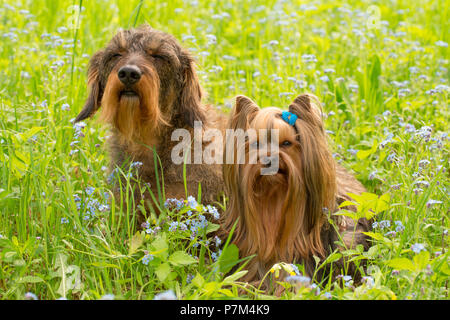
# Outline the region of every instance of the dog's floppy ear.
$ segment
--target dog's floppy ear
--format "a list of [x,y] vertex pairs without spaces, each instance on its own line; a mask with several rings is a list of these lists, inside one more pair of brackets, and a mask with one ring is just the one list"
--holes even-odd
[[194,61],[187,52],[184,52],[183,60],[184,70],[180,106],[180,114],[184,117],[185,123],[194,128],[194,121],[199,121],[204,122],[206,118],[205,110],[201,103],[202,94],[202,90],[197,76],[195,70],[194,65]]
[[289,111],[294,114],[298,116],[298,118],[310,124],[319,127],[322,131],[323,129],[322,110],[319,101],[317,97],[311,94],[301,94],[295,98],[293,102],[289,106]]
[[303,123],[297,121],[296,126],[301,144],[301,151],[302,175],[305,182],[305,191],[307,195],[305,209],[306,207],[309,213],[304,215],[304,222],[307,232],[310,232],[314,227],[319,225],[319,221],[323,218],[323,208],[333,209],[335,200],[335,192],[336,184],[334,160],[328,148],[322,117],[322,110],[318,98],[311,94],[302,94],[295,98],[289,107],[289,111],[297,116]]
[[234,107],[231,112],[230,123],[228,127],[232,129],[247,129],[251,120],[253,119],[256,114],[260,109],[251,99],[243,95],[236,96],[236,102]]
[[88,74],[88,87],[90,88],[90,92],[88,97],[83,108],[76,118],[75,122],[81,121],[93,115],[97,111],[100,106],[101,101],[103,92],[100,84],[99,75],[99,66],[102,55],[103,57],[103,52],[104,51],[100,50],[93,55],[89,63]]

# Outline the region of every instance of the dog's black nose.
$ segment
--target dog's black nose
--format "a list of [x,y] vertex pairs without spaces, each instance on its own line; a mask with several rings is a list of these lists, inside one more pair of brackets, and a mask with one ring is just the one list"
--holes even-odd
[[273,156],[265,156],[261,157],[261,163],[267,167],[273,166],[271,165],[274,164],[278,163],[278,157],[275,155],[271,155]]
[[125,85],[129,86],[134,84],[140,80],[141,76],[141,72],[137,66],[126,65],[128,66],[121,67],[118,72],[118,77],[121,82]]

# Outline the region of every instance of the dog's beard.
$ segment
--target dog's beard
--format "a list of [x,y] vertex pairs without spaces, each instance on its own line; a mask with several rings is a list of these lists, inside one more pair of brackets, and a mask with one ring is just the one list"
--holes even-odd
[[159,81],[157,76],[148,68],[142,77],[131,89],[135,94],[129,94],[130,89],[125,87],[118,78],[117,73],[112,72],[108,79],[102,101],[102,107],[101,118],[104,122],[112,124],[114,128],[120,132],[120,137],[123,143],[129,143],[134,142],[149,145],[154,145],[153,139],[157,137],[162,125],[167,124],[162,115],[159,106]]
[[261,174],[262,165],[256,164],[251,164],[242,166],[242,173],[241,188],[243,196],[245,221],[249,235],[254,241],[251,241],[249,251],[252,252],[258,252],[258,259],[262,261],[269,262],[274,261],[279,258],[285,256],[284,252],[288,240],[295,236],[295,231],[299,232],[301,228],[301,221],[303,221],[302,212],[301,208],[298,208],[299,201],[302,197],[301,192],[301,176],[292,159],[280,160],[280,166],[278,170],[271,175],[265,175]]

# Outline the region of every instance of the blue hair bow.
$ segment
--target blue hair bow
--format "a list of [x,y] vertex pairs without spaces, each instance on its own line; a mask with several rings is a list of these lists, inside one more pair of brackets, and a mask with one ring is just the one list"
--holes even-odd
[[287,111],[283,111],[282,114],[282,119],[290,125],[293,126],[295,125],[295,121],[297,120],[298,116],[292,113]]

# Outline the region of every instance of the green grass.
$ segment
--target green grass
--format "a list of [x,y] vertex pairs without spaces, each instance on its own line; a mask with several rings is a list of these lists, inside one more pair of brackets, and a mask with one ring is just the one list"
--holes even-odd
[[[373,247],[367,252],[349,250],[342,253],[356,260],[367,259],[369,280],[361,286],[324,284],[287,288],[282,299],[448,299],[449,260],[448,249],[449,208],[448,105],[449,80],[448,55],[449,1],[377,1],[378,10],[369,9],[368,1],[316,1],[312,3],[269,1],[123,1],[4,0],[0,7],[0,299],[23,299],[29,291],[41,299],[96,299],[111,293],[117,299],[152,299],[157,293],[170,289],[181,299],[243,298],[250,299],[273,298],[239,282],[239,273],[226,277],[224,273],[236,259],[236,247],[228,246],[216,262],[211,231],[217,226],[210,224],[193,237],[181,228],[187,219],[201,223],[201,215],[207,215],[200,206],[188,216],[188,208],[174,209],[149,219],[150,233],[139,232],[130,205],[133,193],[142,190],[129,188],[133,170],[123,186],[122,199],[113,199],[107,177],[108,154],[105,147],[106,127],[89,119],[85,128],[75,129],[70,121],[81,109],[86,97],[86,73],[89,56],[105,45],[118,29],[136,26],[145,22],[178,38],[196,56],[200,81],[209,96],[204,100],[227,112],[237,94],[248,95],[260,105],[285,108],[298,93],[312,92],[322,100],[327,119],[326,124],[335,158],[352,171],[370,192],[389,200],[375,211],[378,225],[372,232]],[[370,194],[360,201],[360,208],[375,207]],[[376,28],[367,27],[374,20]],[[87,214],[92,207],[95,215]]]

